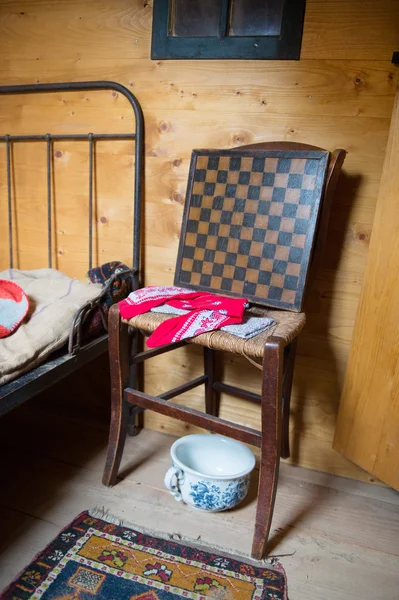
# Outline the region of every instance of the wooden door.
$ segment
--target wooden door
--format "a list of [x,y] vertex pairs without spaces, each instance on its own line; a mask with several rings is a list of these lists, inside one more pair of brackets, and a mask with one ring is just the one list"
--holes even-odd
[[345,456],[395,489],[399,489],[399,273],[399,91],[398,87],[393,111],[390,131],[371,238],[364,282],[355,324],[354,332],[334,441],[334,448]]

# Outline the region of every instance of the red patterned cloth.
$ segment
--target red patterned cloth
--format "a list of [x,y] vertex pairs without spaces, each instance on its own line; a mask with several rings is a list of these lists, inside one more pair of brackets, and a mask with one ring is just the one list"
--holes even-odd
[[155,347],[197,336],[203,333],[219,329],[223,326],[241,323],[246,305],[248,300],[242,298],[236,299],[215,295],[207,292],[193,291],[183,288],[167,286],[151,286],[131,293],[127,299],[119,303],[120,313],[123,319],[130,319],[135,316],[149,311],[153,308],[165,304],[177,308],[190,311],[189,313],[169,319],[160,324],[147,341],[148,347]]

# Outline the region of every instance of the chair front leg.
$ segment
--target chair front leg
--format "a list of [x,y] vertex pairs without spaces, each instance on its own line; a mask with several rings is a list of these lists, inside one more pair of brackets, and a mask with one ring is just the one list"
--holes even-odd
[[109,350],[111,385],[111,417],[109,438],[106,462],[102,481],[104,485],[111,486],[115,484],[121,460],[126,437],[127,428],[129,416],[129,406],[127,402],[123,400],[123,392],[129,383],[129,353],[130,337],[128,331],[128,326],[121,321],[118,304],[114,304],[110,309],[109,314]]
[[261,429],[262,436],[261,445],[261,454],[258,495],[254,535],[252,549],[253,558],[260,560],[265,552],[271,525],[273,513],[278,477],[281,441],[282,399],[283,353],[283,343],[280,338],[272,337],[266,343],[263,361],[262,380],[261,420],[262,424]]

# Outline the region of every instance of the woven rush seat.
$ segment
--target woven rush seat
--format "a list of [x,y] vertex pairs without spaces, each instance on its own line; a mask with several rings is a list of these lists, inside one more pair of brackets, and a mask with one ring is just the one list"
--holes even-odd
[[[286,345],[296,338],[303,328],[306,321],[305,313],[297,313],[253,307],[247,310],[245,314],[249,316],[267,317],[272,318],[276,321],[276,324],[265,331],[249,339],[244,339],[226,332],[219,330],[201,334],[201,335],[187,339],[188,342],[209,348],[214,350],[227,351],[236,354],[258,358],[262,358],[264,354],[264,347],[268,338],[272,336],[276,336],[282,339]],[[152,312],[148,312],[125,321],[127,324],[140,330],[146,334],[150,334],[164,321],[177,315],[173,315]]]

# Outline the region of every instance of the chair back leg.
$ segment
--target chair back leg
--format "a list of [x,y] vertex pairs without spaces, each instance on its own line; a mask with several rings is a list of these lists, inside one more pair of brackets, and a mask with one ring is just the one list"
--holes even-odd
[[297,337],[284,350],[284,373],[282,395],[282,428],[281,451],[281,456],[284,460],[290,457],[289,425],[290,417],[290,407],[293,377],[297,346]]
[[[129,415],[127,429],[128,436],[137,436],[144,427],[144,412],[129,404]],[[144,390],[144,380],[143,363],[132,363],[129,367],[129,387],[133,389],[140,390]],[[131,341],[130,345],[131,351],[131,357],[136,356],[138,353],[143,351],[143,334],[138,330],[134,328],[131,332]]]
[[260,560],[264,556],[270,530],[273,512],[278,478],[281,442],[282,400],[283,354],[283,345],[279,339],[271,337],[266,344],[263,362],[262,384],[261,419],[262,424],[261,439],[261,454],[258,495],[252,551],[252,557]]
[[220,402],[220,392],[214,389],[214,383],[216,380],[218,367],[217,352],[204,346],[204,373],[208,378],[205,384],[205,405],[206,413],[217,417],[219,416]]

